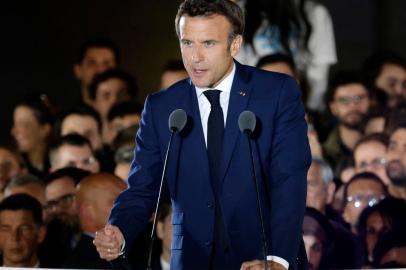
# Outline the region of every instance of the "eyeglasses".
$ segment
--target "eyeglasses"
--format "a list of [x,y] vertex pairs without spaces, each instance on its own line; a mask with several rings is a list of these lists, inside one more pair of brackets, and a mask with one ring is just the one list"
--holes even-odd
[[336,98],[337,102],[341,104],[346,106],[350,104],[351,103],[358,104],[365,100],[367,97],[367,95],[357,95],[353,96],[344,96]]
[[386,160],[383,158],[377,158],[375,159],[374,159],[370,162],[369,163],[364,161],[361,162],[358,167],[359,167],[359,169],[363,170],[369,167],[378,168],[376,167],[384,166],[386,164]]
[[368,206],[366,207],[371,207],[375,205],[385,198],[385,195],[358,195],[354,196],[348,196],[347,198],[347,202],[352,204],[355,208],[359,208],[364,205]]
[[75,198],[76,195],[74,193],[70,193],[65,195],[64,195],[59,198],[55,200],[48,201],[46,205],[44,207],[44,211],[49,212],[54,212],[60,209],[65,209],[71,206],[72,203]]

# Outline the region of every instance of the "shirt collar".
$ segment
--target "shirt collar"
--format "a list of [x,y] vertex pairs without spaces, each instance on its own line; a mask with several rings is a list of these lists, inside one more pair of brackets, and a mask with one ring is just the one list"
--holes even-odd
[[[219,91],[230,93],[236,69],[236,66],[234,62],[233,61],[233,66],[231,71],[220,83],[220,84],[215,87],[216,90],[221,90]],[[213,90],[214,88],[202,88],[195,86],[197,92],[197,96],[200,97],[203,93],[204,91],[209,90]]]

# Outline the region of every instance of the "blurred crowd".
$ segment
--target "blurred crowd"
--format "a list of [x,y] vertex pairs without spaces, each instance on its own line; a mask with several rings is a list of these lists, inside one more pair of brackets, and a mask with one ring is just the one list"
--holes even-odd
[[[383,268],[406,267],[406,60],[396,53],[389,51],[377,51],[352,70],[341,70],[330,76],[330,67],[337,63],[333,26],[329,13],[323,5],[314,0],[242,0],[238,2],[245,11],[246,23],[243,47],[235,60],[266,70],[288,74],[295,78],[302,92],[302,100],[307,112],[308,136],[313,158],[307,177],[307,208],[303,226],[303,236],[310,269]],[[109,269],[110,264],[100,259],[92,242],[96,231],[104,227],[115,199],[127,186],[127,179],[135,151],[135,136],[141,120],[143,105],[135,101],[139,90],[136,79],[119,66],[120,50],[110,38],[95,37],[87,40],[81,47],[74,62],[73,71],[81,91],[81,97],[73,107],[67,108],[62,104],[55,105],[45,94],[29,92],[14,108],[11,133],[15,143],[9,145],[0,145],[0,245],[2,266],[10,267],[35,267]],[[152,259],[153,269],[170,269],[172,227],[170,203],[164,201],[157,214],[156,241]],[[149,225],[130,248],[131,252],[127,259],[128,267],[142,270],[146,267],[152,225]],[[162,92],[175,82],[188,77],[181,60],[169,60],[162,70],[160,86]]]

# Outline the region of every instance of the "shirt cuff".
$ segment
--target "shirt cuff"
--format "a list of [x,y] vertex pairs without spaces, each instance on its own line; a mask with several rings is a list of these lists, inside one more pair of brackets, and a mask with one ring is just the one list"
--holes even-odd
[[124,255],[125,251],[125,239],[123,239],[123,244],[121,246],[120,251],[118,255],[120,256]]
[[280,264],[287,269],[289,268],[289,263],[284,259],[280,257],[276,256],[268,255],[267,258],[267,260],[273,261]]

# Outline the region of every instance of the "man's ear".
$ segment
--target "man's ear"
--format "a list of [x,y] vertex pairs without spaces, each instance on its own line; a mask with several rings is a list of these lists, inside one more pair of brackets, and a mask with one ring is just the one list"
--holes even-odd
[[238,53],[240,50],[242,45],[243,39],[241,35],[237,35],[233,40],[231,43],[230,48],[230,52],[232,57],[235,57]]
[[73,71],[74,75],[76,78],[76,79],[81,80],[82,78],[82,68],[80,64],[75,64],[73,67]]

